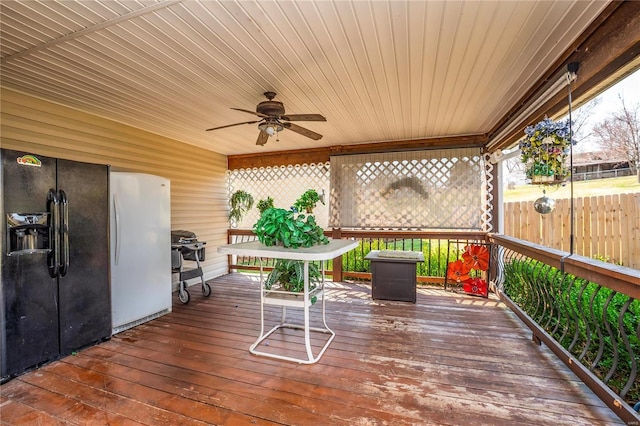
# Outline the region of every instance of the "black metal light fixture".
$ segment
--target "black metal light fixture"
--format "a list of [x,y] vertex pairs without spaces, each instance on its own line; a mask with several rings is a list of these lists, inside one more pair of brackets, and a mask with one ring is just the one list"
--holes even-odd
[[571,84],[573,80],[575,80],[579,66],[579,62],[573,62],[568,64],[567,68],[568,72],[567,74],[568,82],[568,102],[569,124],[569,132],[571,140],[569,145],[570,149],[570,224],[570,255],[574,254],[574,235],[575,221],[574,198],[573,173],[573,144],[572,140],[573,136],[572,125],[572,103]]

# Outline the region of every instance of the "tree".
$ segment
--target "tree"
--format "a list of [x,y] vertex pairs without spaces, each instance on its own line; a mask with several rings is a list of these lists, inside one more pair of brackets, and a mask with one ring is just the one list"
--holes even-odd
[[640,102],[630,106],[626,104],[623,96],[619,94],[620,105],[620,109],[612,114],[603,121],[594,127],[593,131],[595,136],[600,140],[601,146],[606,148],[606,150],[627,160],[633,173],[638,173],[638,169],[640,165]]
[[[574,152],[583,152],[593,150],[594,147],[589,146],[588,142],[592,134],[591,128],[593,124],[592,119],[593,112],[598,106],[602,102],[602,98],[596,97],[572,112],[572,131],[573,135],[572,139],[577,142],[574,148]],[[584,143],[587,143],[586,147]]]

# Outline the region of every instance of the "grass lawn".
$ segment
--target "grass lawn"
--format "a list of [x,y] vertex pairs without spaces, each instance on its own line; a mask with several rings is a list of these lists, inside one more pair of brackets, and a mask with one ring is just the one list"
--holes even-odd
[[[623,177],[574,182],[574,198],[624,193],[640,192],[640,184],[636,175]],[[532,201],[542,196],[542,191],[546,188],[546,194],[550,197],[555,199],[570,198],[570,183],[561,186],[522,185],[518,185],[512,190],[504,189],[504,202],[521,201]]]

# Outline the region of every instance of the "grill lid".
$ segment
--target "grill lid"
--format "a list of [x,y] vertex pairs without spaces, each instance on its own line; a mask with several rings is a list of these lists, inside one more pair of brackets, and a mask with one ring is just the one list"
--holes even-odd
[[171,240],[172,244],[187,244],[197,242],[197,235],[191,231],[181,230],[171,231]]

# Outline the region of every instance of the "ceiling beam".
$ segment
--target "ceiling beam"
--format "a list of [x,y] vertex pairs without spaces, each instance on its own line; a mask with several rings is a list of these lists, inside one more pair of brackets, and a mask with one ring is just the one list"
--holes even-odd
[[299,164],[314,164],[328,162],[331,156],[405,151],[432,149],[443,149],[469,147],[483,147],[487,141],[486,135],[465,135],[458,136],[409,140],[348,145],[336,145],[328,147],[305,149],[289,151],[281,151],[235,155],[228,156],[228,169],[231,170]]
[[84,36],[115,25],[156,11],[184,1],[185,0],[167,0],[162,2],[153,4],[117,17],[73,32],[30,48],[0,59],[1,63],[4,64],[8,62],[49,48],[79,37]]
[[556,118],[565,114],[568,109],[568,90],[562,90],[541,105],[526,114],[522,114],[538,99],[551,84],[567,71],[567,64],[577,61],[580,65],[576,80],[572,84],[572,99],[578,103],[584,102],[598,93],[594,88],[604,89],[618,81],[634,69],[640,67],[640,2],[633,1],[612,2],[573,45],[549,70],[512,110],[508,112],[498,125],[488,133],[489,143],[487,147],[489,151],[508,148],[523,137],[524,128],[539,121],[546,116]]

